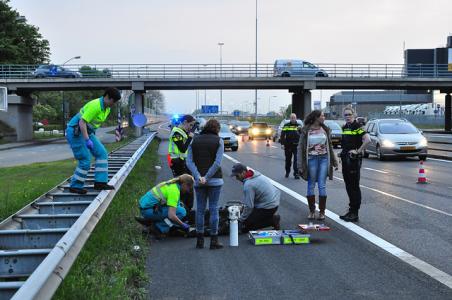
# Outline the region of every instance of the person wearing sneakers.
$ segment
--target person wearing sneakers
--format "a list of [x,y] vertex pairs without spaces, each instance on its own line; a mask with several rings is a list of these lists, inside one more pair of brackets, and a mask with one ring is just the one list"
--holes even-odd
[[355,112],[352,107],[346,107],[343,111],[343,115],[346,123],[342,128],[342,139],[341,146],[342,150],[340,154],[342,165],[342,169],[343,177],[349,199],[349,212],[339,217],[343,220],[349,222],[355,222],[359,220],[358,212],[360,208],[361,202],[360,177],[360,172],[362,161],[362,153],[370,142],[370,136],[363,130],[361,125],[355,119],[356,117]]
[[107,118],[110,112],[110,108],[120,100],[121,94],[117,88],[108,88],[102,97],[90,101],[81,108],[80,112],[75,115],[70,121],[67,126],[66,137],[69,144],[78,163],[78,165],[71,179],[69,191],[73,193],[82,194],[86,194],[87,190],[83,188],[90,168],[91,154],[95,157],[95,178],[94,189],[99,190],[111,190],[115,188],[107,184],[108,180],[108,154],[105,148],[95,135],[96,130]]
[[258,172],[254,170],[249,169],[244,165],[240,163],[233,164],[231,175],[243,183],[244,198],[243,203],[244,207],[239,220],[241,227],[241,231],[245,233],[251,230],[256,230],[272,226],[276,230],[280,230],[280,216],[276,213],[280,202],[280,192],[272,185],[270,181]]
[[319,211],[318,220],[325,220],[325,213],[327,196],[326,189],[326,178],[333,179],[333,166],[337,171],[338,163],[333,148],[331,137],[330,130],[324,123],[325,118],[323,112],[319,110],[314,110],[304,118],[304,125],[300,131],[300,139],[298,147],[298,152],[299,162],[298,167],[301,177],[307,181],[307,199],[309,207],[308,219],[312,220],[315,219],[315,186],[317,182],[319,193]]

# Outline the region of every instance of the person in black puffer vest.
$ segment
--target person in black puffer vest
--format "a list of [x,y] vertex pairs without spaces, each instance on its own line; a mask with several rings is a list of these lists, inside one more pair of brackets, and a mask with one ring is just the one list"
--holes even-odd
[[221,190],[223,183],[221,167],[221,163],[224,151],[224,145],[223,140],[219,137],[220,125],[218,121],[214,119],[210,119],[205,125],[200,135],[195,136],[191,144],[188,149],[187,158],[187,166],[191,172],[195,180],[196,204],[196,223],[197,241],[196,248],[204,248],[204,217],[207,201],[209,202],[210,222],[210,234],[211,238],[210,249],[219,249],[224,246],[218,242],[218,228],[219,218],[218,203]]

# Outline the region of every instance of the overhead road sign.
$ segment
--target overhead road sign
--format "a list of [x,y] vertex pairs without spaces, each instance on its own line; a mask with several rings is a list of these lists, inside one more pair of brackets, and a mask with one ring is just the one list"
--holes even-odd
[[219,110],[219,106],[217,105],[202,105],[201,108],[202,113],[205,114],[218,114]]

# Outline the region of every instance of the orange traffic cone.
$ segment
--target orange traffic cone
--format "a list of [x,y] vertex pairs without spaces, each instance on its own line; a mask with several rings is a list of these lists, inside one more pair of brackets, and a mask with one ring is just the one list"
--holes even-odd
[[425,173],[423,162],[422,160],[420,161],[419,170],[418,180],[417,183],[420,184],[426,184],[428,183],[427,180]]
[[267,137],[266,143],[266,147],[269,147],[270,145],[269,140]]

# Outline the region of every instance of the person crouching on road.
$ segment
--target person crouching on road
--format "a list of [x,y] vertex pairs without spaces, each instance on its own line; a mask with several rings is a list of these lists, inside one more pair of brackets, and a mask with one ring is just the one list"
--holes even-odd
[[323,113],[319,110],[315,110],[306,116],[304,121],[304,125],[300,131],[300,139],[298,148],[299,158],[299,168],[301,177],[307,181],[307,198],[309,209],[308,219],[311,220],[315,219],[315,186],[317,181],[319,193],[319,211],[318,220],[325,220],[325,213],[327,196],[326,189],[326,177],[333,181],[333,166],[337,171],[338,163],[333,148],[331,137],[330,130],[324,123],[325,118]]
[[186,210],[180,206],[180,201],[181,195],[188,193],[193,192],[194,178],[190,175],[184,174],[167,181],[159,183],[146,193],[139,201],[139,206],[141,214],[145,220],[150,220],[159,233],[168,233],[171,227],[175,225],[188,232],[190,228],[188,224],[184,223],[181,219],[186,216]]
[[221,190],[223,183],[221,165],[224,149],[224,145],[223,140],[219,137],[220,123],[214,119],[208,120],[200,134],[194,138],[188,149],[187,162],[187,166],[192,173],[195,180],[196,202],[196,227],[197,239],[196,248],[204,248],[204,217],[207,201],[209,202],[210,220],[210,236],[211,238],[210,249],[219,249],[224,247],[218,240],[218,234],[219,212],[218,203]]
[[355,119],[355,111],[350,106],[343,109],[343,115],[346,123],[342,128],[342,139],[341,146],[342,150],[340,154],[342,165],[342,169],[343,177],[349,199],[349,211],[344,215],[340,216],[341,219],[348,222],[355,222],[359,220],[358,212],[360,208],[361,202],[360,177],[360,171],[362,163],[362,154],[370,142],[370,136],[363,130],[361,125]]
[[297,148],[299,141],[299,136],[297,118],[296,114],[292,113],[290,116],[290,121],[284,125],[281,131],[281,136],[280,140],[285,153],[285,177],[288,178],[290,174],[291,167],[292,161],[292,155],[293,157],[293,174],[295,179],[300,179],[299,175],[297,159]]
[[86,194],[87,190],[83,188],[90,168],[91,154],[95,157],[95,178],[94,189],[99,190],[111,190],[115,188],[107,184],[108,180],[108,155],[106,149],[95,135],[96,130],[107,118],[113,105],[120,100],[121,96],[120,92],[115,88],[108,88],[102,97],[90,101],[81,108],[80,112],[75,115],[70,121],[67,126],[66,137],[76,160],[78,160],[78,165],[71,180],[69,191],[73,193],[82,194]]
[[243,182],[244,200],[243,199],[244,208],[240,217],[239,221],[241,224],[243,234],[249,231],[272,226],[276,230],[280,230],[280,216],[276,213],[280,202],[280,192],[272,185],[270,181],[258,172],[247,168],[246,166],[240,163],[237,163],[233,165],[231,176],[235,176],[237,180]]

